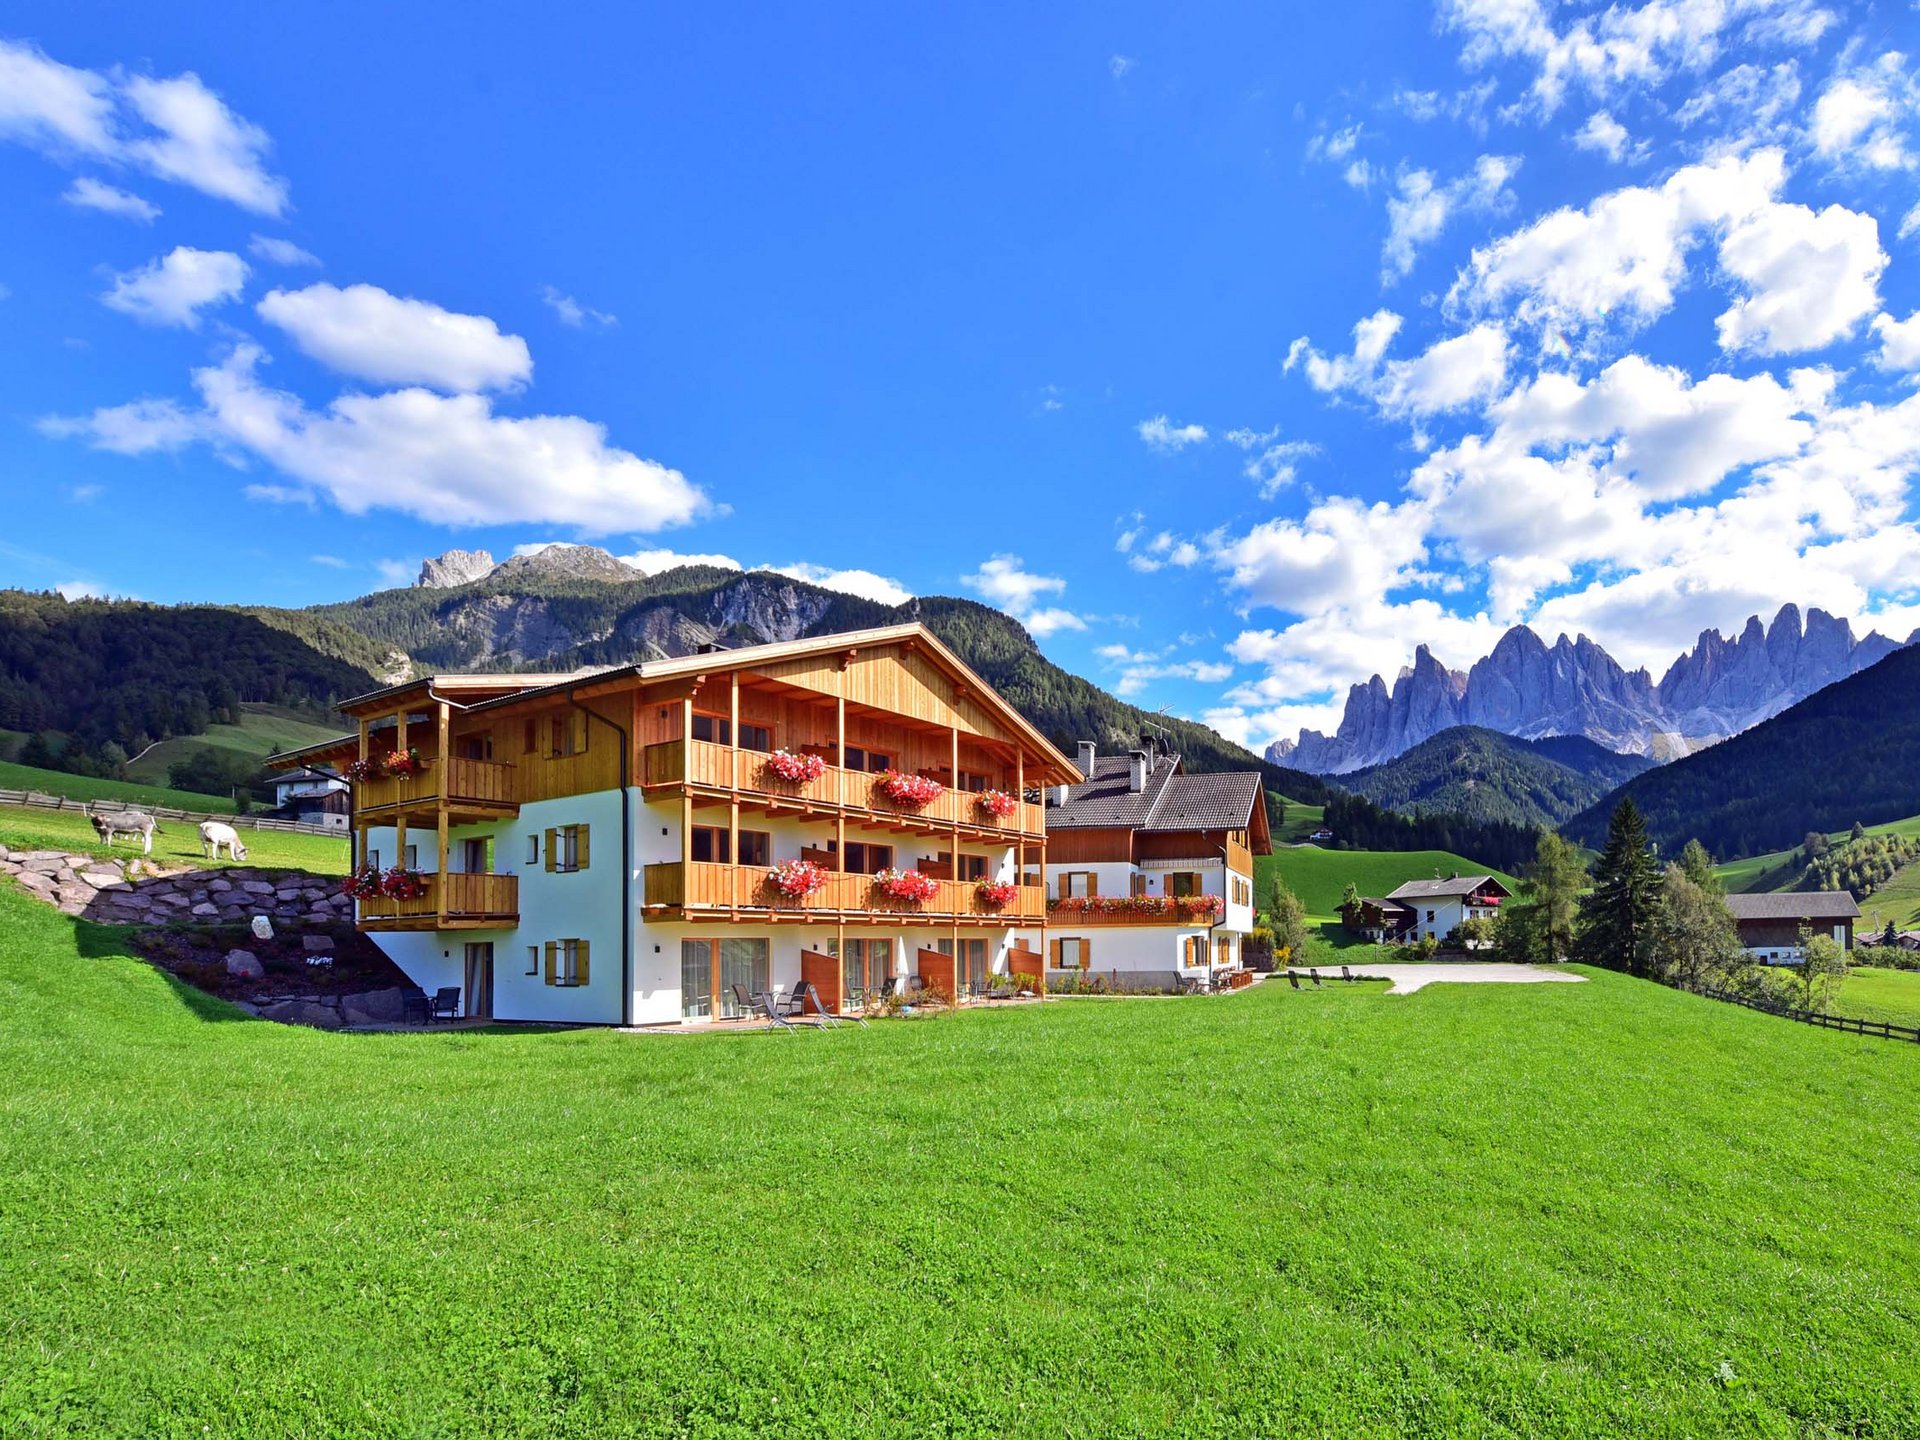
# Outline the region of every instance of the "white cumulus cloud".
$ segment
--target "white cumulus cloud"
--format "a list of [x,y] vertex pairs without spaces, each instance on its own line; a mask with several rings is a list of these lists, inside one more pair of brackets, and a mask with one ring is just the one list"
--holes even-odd
[[1206,442],[1209,433],[1204,426],[1194,423],[1174,426],[1164,413],[1139,423],[1136,429],[1138,435],[1150,448],[1168,453],[1178,452],[1190,445]]
[[202,250],[181,246],[142,267],[115,275],[111,288],[101,296],[102,304],[150,324],[198,328],[201,310],[231,301],[240,295],[249,272],[247,264],[232,252]]
[[69,205],[143,223],[150,223],[161,214],[160,208],[141,197],[88,176],[75,179],[61,198]]
[[395,296],[373,285],[357,284],[342,288],[321,282],[297,291],[272,290],[255,308],[263,319],[287,332],[302,351],[339,372],[381,384],[422,384],[449,391],[476,391],[516,387],[531,380],[531,353],[522,337],[502,333],[491,318],[448,311],[432,303]]

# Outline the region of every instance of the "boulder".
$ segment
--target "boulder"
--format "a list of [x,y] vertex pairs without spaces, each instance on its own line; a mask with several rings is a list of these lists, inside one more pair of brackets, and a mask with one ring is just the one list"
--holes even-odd
[[217,918],[219,914],[219,907],[207,902],[203,902],[192,906],[189,913],[197,917],[210,918]]
[[176,910],[190,906],[192,902],[190,896],[174,891],[166,891],[156,894],[152,894],[150,898],[158,904]]
[[331,953],[336,949],[335,942],[330,935],[302,935],[302,947],[308,954]]
[[249,880],[241,883],[240,888],[247,893],[257,895],[271,895],[275,893],[275,886],[269,882],[258,880]]
[[11,853],[8,847],[4,845],[0,845],[0,861],[11,859]]
[[118,869],[89,868],[79,872],[78,878],[97,889],[122,886],[126,883],[122,874]]
[[398,986],[386,989],[347,995],[341,999],[342,1014],[347,1024],[354,1025],[397,1023],[404,1017],[404,990]]
[[222,876],[217,876],[206,882],[206,889],[211,892],[224,891],[232,888],[232,882]]
[[263,1017],[281,1022],[331,1030],[339,1029],[343,1023],[339,1011],[316,1001],[296,1000],[282,1003],[263,1010]]
[[259,979],[264,977],[264,966],[252,952],[241,949],[232,949],[225,955],[225,967],[229,975],[239,978]]
[[19,884],[43,898],[52,895],[56,883],[51,876],[43,872],[23,869],[14,877]]
[[57,873],[71,868],[73,858],[57,852],[53,853],[30,853],[20,861],[23,870],[46,874]]

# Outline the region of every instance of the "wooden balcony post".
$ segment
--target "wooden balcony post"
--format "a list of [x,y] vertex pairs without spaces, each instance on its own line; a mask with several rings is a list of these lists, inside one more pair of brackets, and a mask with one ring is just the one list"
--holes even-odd
[[407,750],[408,718],[408,711],[404,707],[396,714],[396,736],[395,751],[403,753]]
[[731,789],[737,790],[741,782],[740,751],[740,698],[739,673],[737,669],[730,672],[730,737],[732,748],[730,763]]
[[682,776],[683,786],[691,785],[693,772],[692,743],[693,699],[691,693],[682,701]]
[[[729,898],[731,911],[737,912],[741,900],[740,858],[738,845],[739,835],[739,799],[737,792],[730,797],[729,812]],[[736,913],[731,918],[738,919]]]
[[961,871],[960,854],[961,817],[964,803],[960,785],[959,756],[959,727],[955,725],[950,727],[950,768],[952,813],[950,843],[951,865],[949,877],[956,884],[951,893],[952,915],[952,936],[957,956],[959,932],[959,917],[965,891],[959,884]]
[[845,788],[846,747],[844,677],[844,668],[840,682],[842,693],[836,695],[836,769],[839,773],[837,802],[842,805],[849,803]]
[[394,864],[406,868],[406,814],[403,808],[396,813],[395,824],[396,841]]
[[450,737],[450,708],[444,700],[437,705],[436,730],[439,776],[437,803],[437,874],[434,882],[437,920],[444,929],[448,914],[448,858],[449,838],[448,792],[451,786]]

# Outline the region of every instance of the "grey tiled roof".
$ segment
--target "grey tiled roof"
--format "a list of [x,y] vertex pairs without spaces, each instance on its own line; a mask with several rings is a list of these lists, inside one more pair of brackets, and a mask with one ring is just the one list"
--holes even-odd
[[1831,892],[1803,892],[1732,894],[1725,897],[1729,909],[1736,920],[1836,920],[1860,917],[1861,911],[1849,891]]
[[1406,882],[1390,893],[1388,900],[1438,899],[1469,895],[1491,884],[1505,893],[1505,887],[1492,876],[1487,874],[1460,876],[1448,879],[1417,880]]
[[1178,756],[1160,756],[1152,767],[1140,793],[1129,790],[1129,759],[1124,756],[1095,758],[1093,777],[1069,788],[1066,803],[1046,806],[1046,828],[1123,828],[1159,832],[1247,828],[1260,797],[1261,779],[1259,772],[1235,772],[1194,775],[1178,774]]

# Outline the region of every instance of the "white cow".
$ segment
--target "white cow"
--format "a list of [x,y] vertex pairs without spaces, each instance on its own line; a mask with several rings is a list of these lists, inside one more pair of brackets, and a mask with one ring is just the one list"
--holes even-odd
[[89,818],[101,841],[111,848],[117,835],[124,834],[139,837],[143,843],[143,853],[150,855],[156,823],[152,816],[136,809],[115,813],[89,812]]
[[226,848],[231,859],[244,862],[248,853],[235,828],[227,823],[208,820],[199,824],[198,829],[206,859],[217,859],[221,848]]

